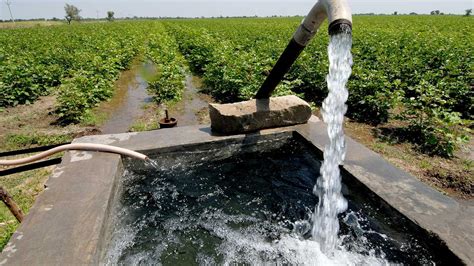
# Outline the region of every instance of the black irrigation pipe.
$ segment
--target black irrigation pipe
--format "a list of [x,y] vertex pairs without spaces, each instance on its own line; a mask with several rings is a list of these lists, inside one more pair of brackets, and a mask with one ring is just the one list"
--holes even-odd
[[0,153],[0,157],[10,156],[24,154],[37,152],[44,151],[66,144],[70,144],[70,142],[65,143],[43,146],[26,149],[18,150],[3,152]]
[[34,163],[29,164],[0,171],[0,176],[4,176],[22,172],[32,170],[49,166],[54,165],[61,163],[62,159],[60,158],[53,158],[55,159],[50,159]]

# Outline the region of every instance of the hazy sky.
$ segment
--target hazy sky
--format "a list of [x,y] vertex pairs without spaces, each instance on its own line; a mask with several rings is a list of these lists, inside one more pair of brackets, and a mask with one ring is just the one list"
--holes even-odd
[[[81,16],[86,17],[104,17],[107,10],[115,11],[116,17],[137,16],[148,16],[152,17],[167,16],[197,17],[202,16],[251,16],[256,15],[260,16],[283,15],[305,15],[316,1],[302,0],[188,0],[98,0],[94,1],[90,0],[11,0],[11,6],[14,17],[23,19],[44,17],[49,18],[55,17],[64,18],[64,3],[74,4],[82,10]],[[428,13],[433,10],[440,10],[445,13],[463,14],[465,9],[474,8],[474,0],[349,0],[354,13],[392,13],[396,11],[403,13],[415,12],[420,13]],[[4,0],[0,0],[0,19],[9,19],[10,15]]]

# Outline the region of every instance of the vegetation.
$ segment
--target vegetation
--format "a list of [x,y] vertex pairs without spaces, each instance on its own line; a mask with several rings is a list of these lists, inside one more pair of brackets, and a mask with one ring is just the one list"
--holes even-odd
[[111,22],[115,19],[114,17],[115,13],[112,11],[107,11],[107,17],[106,19],[110,22]]
[[79,14],[81,11],[76,6],[68,4],[66,4],[64,8],[66,13],[65,19],[67,20],[68,24],[70,24],[72,20],[74,20],[79,21],[81,18]]
[[[274,60],[271,58],[266,58],[256,50],[241,46],[228,40],[229,36],[217,36],[215,30],[214,32],[205,28],[190,27],[187,20],[183,23],[171,23],[167,24],[171,32],[175,35],[181,51],[190,64],[190,68],[195,72],[203,76],[203,80],[206,86],[211,88],[208,92],[217,99],[223,102],[231,102],[251,98],[262,83],[265,77],[262,73],[270,68]],[[293,93],[288,89],[288,82],[284,81],[277,90],[276,94],[289,94]],[[229,32],[236,29],[232,27],[225,27]],[[216,27],[223,26],[219,23]]]
[[[220,102],[232,102],[253,97],[290,39],[301,18],[248,18],[244,19],[216,19],[143,21],[104,23],[78,23],[48,27],[37,27],[0,30],[0,112],[12,106],[34,103],[42,95],[55,95],[56,105],[54,113],[64,123],[88,121],[91,108],[114,95],[114,82],[138,55],[142,55],[153,70],[154,75],[149,79],[149,90],[157,103],[181,100],[187,66],[202,78],[208,93]],[[426,175],[442,183],[441,187],[458,188],[460,183],[465,194],[472,195],[472,161],[462,161],[462,169],[454,173],[450,167],[461,160],[428,157],[432,155],[452,157],[456,149],[469,138],[473,124],[474,35],[470,34],[473,17],[451,16],[398,16],[358,16],[354,18],[353,49],[354,63],[349,85],[348,116],[357,122],[357,126],[376,130],[378,139],[386,138],[388,142],[379,142],[370,137],[361,141],[383,155],[389,154],[399,162],[422,165],[432,174]],[[327,50],[328,38],[323,29],[303,53],[278,87],[276,94],[296,94],[319,106],[327,93],[325,78],[328,70]],[[50,170],[39,170],[0,179],[20,205],[23,211],[27,212]],[[69,141],[72,135],[37,133],[28,134],[12,133],[5,137],[3,147],[9,149]],[[18,224],[0,204],[0,250]],[[395,144],[413,143],[417,149],[429,155],[421,155],[409,148],[395,157]],[[132,128],[137,131],[149,129],[149,121],[138,121]],[[80,9],[70,13],[70,20],[78,19]],[[442,162],[444,170],[438,171],[441,166],[432,162]]]
[[179,52],[178,47],[174,39],[167,34],[164,27],[161,24],[150,37],[145,52],[148,60],[153,64],[155,75],[148,80],[148,91],[152,94],[155,101],[159,103],[170,101],[176,101],[181,99],[184,88],[185,76],[185,61],[183,57]]
[[59,134],[57,135],[51,134],[33,133],[28,134],[8,134],[5,142],[3,145],[6,150],[24,149],[35,146],[41,146],[66,143],[72,141],[72,136]]
[[[63,122],[79,122],[88,116],[89,110],[113,94],[113,82],[137,54],[144,51],[148,59],[156,66],[157,74],[150,82],[150,88],[157,102],[180,99],[184,76],[183,54],[192,71],[202,76],[210,94],[224,103],[251,98],[273,66],[299,22],[299,18],[266,19],[223,19],[179,20],[136,22],[123,22],[105,25],[97,24],[86,24],[63,27],[4,30],[0,32],[0,107],[31,103],[40,96],[54,93],[58,95],[57,113]],[[448,157],[452,156],[457,147],[468,139],[473,113],[473,35],[465,33],[470,31],[471,19],[458,16],[445,16],[442,20],[434,16],[387,16],[382,18],[374,16],[357,16],[354,21],[353,46],[354,64],[352,76],[348,85],[350,91],[348,117],[375,125],[397,120],[401,122],[403,137],[410,139],[423,151]],[[326,49],[328,40],[326,34],[320,34],[303,53],[277,89],[276,94],[298,94],[319,105],[327,93],[325,78],[328,68]]]
[[15,29],[1,30],[0,35],[0,107],[12,106],[31,103],[41,96],[53,93],[57,95],[57,113],[63,123],[78,122],[88,115],[89,110],[100,102],[109,98],[113,93],[113,83],[118,77],[121,71],[128,68],[134,57],[143,50],[143,44],[155,25],[154,23],[113,23],[105,25],[95,24],[85,24],[62,27]]
[[[44,189],[44,185],[47,178],[51,173],[51,167],[44,168],[11,175],[5,177],[1,177],[2,185],[11,194],[15,201],[19,206],[23,213],[27,214],[34,202],[37,195]],[[15,231],[19,224],[6,206],[2,202],[0,205],[0,252],[7,243],[10,237]]]
[[[353,46],[354,64],[352,76],[348,85],[350,91],[348,116],[356,120],[376,125],[397,119],[404,124],[398,132],[403,132],[405,138],[411,140],[423,151],[433,154],[451,157],[458,146],[468,139],[473,113],[473,92],[471,87],[473,83],[473,36],[463,34],[469,31],[471,21],[455,16],[446,17],[442,20],[425,16],[369,17],[357,16],[354,21]],[[300,20],[296,18],[286,19],[236,19],[191,21],[187,20],[167,22],[168,31],[174,34],[182,52],[190,64],[192,70],[203,76],[205,84],[213,89],[209,92],[220,101],[229,102],[251,98],[277,59]],[[292,93],[303,94],[306,99],[319,105],[327,93],[325,78],[327,71],[327,36],[320,34],[303,53],[278,88],[278,92],[285,94]],[[404,31],[400,32],[398,27],[403,27]],[[260,34],[265,28],[265,34]]]

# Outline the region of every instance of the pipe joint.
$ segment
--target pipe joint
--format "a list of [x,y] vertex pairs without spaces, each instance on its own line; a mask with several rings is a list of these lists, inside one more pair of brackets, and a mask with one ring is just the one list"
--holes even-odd
[[309,43],[316,33],[316,31],[308,29],[303,23],[302,23],[294,34],[293,37],[293,38],[296,42],[302,46],[307,46],[308,42]]

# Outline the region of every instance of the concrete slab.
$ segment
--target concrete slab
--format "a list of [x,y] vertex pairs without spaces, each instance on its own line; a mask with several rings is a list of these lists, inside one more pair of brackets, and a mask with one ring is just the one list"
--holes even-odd
[[102,226],[107,219],[107,213],[116,177],[122,173],[120,155],[83,152],[67,152],[63,159],[63,163],[56,169],[46,184],[47,188],[37,199],[30,212],[4,249],[0,257],[0,264],[17,265],[44,265],[61,265],[88,264],[94,261],[97,247],[100,241]]
[[[99,264],[104,244],[108,238],[104,231],[111,205],[114,199],[117,178],[123,173],[121,159],[118,155],[87,152],[68,152],[59,166],[47,182],[48,189],[40,195],[29,213],[0,256],[0,264],[17,265],[37,264],[60,265],[83,264]],[[380,198],[412,221],[440,238],[453,253],[469,265],[474,263],[473,249],[474,245],[474,205],[472,201],[459,202],[448,197],[422,183],[415,178],[395,167],[373,152],[347,137],[347,156],[343,168],[358,179],[361,183],[377,194]],[[328,140],[325,125],[315,117],[311,117],[308,124],[265,130],[245,135],[221,136],[213,134],[208,126],[194,126],[159,130],[141,133],[89,136],[74,141],[108,144],[153,154],[158,149],[175,149],[178,145],[185,149],[187,145],[191,145],[221,141],[243,141],[250,136],[269,135],[282,132],[289,132],[308,141],[321,151]]]

